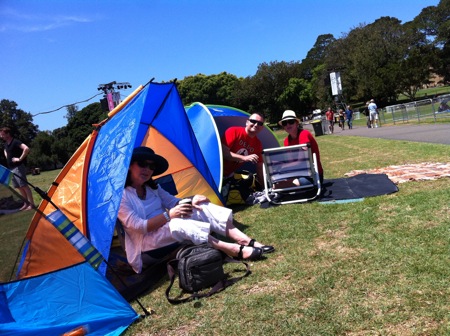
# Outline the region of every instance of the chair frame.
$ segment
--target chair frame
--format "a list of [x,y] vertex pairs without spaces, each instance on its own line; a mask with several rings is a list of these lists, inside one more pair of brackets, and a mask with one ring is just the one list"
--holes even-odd
[[[269,202],[276,204],[280,204],[301,203],[310,201],[316,199],[321,193],[322,188],[319,174],[316,154],[312,153],[310,143],[297,145],[273,148],[263,150],[263,161],[264,189],[265,195]],[[313,184],[301,185],[293,185],[289,187],[274,187],[277,183],[300,177],[307,177],[313,180]],[[277,200],[270,192],[277,193],[284,195],[295,195],[307,191],[313,190],[317,189],[315,194],[310,197],[288,200]],[[302,156],[302,161],[291,158],[296,153]],[[274,170],[274,166],[279,169]],[[275,159],[283,159],[279,161]]]

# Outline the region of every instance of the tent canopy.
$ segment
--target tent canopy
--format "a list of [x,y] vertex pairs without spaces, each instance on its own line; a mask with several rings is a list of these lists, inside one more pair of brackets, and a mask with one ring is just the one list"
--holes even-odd
[[[170,168],[158,178],[165,178],[165,182],[178,197],[203,194],[216,204],[222,204],[217,187],[193,131],[178,93],[175,83],[150,83],[144,87],[140,87],[109,114],[107,119],[99,123],[63,168],[47,192],[54,205],[47,201],[42,201],[30,224],[18,272],[18,280],[4,284],[0,293],[0,311],[8,311],[15,321],[0,321],[0,333],[21,334],[34,334],[38,333],[59,334],[82,324],[90,324],[94,334],[111,335],[120,333],[138,316],[105,278],[106,264],[102,263],[97,272],[86,262],[83,256],[47,218],[59,208],[82,235],[88,238],[104,259],[108,261],[119,207],[133,150],[137,146],[148,146],[168,160]],[[59,321],[53,320],[56,313]]]
[[[221,139],[227,129],[233,126],[245,126],[246,120],[249,118],[250,114],[244,111],[232,107],[217,105],[207,105],[197,102],[186,107],[187,114],[202,151],[218,189],[221,191],[223,174],[223,164]],[[261,140],[264,149],[269,148],[279,147],[279,142],[274,134],[266,124],[257,137]],[[253,170],[251,166],[245,169]]]
[[[170,168],[161,176],[171,180],[178,197],[183,197],[195,194],[205,194],[215,204],[222,204],[217,187],[190,124],[178,93],[175,83],[150,83],[145,87],[140,87],[123,103],[110,113],[109,118],[100,124],[78,149],[58,176],[48,192],[54,203],[63,211],[82,233],[88,237],[104,258],[108,259],[119,206],[133,149],[139,146],[148,146],[168,160]],[[20,277],[32,276],[69,266],[82,260],[78,253],[62,253],[65,244],[58,231],[43,221],[41,216],[36,215],[27,236],[30,244],[24,254],[24,265],[20,271]],[[39,208],[45,214],[52,212],[54,207],[44,201]],[[104,275],[107,267],[102,264],[100,270]]]

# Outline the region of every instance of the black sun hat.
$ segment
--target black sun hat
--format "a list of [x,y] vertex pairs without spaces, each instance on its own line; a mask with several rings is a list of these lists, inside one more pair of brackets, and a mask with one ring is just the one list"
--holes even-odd
[[151,148],[142,146],[134,149],[132,155],[131,162],[142,161],[148,160],[154,162],[156,166],[153,175],[159,175],[163,173],[167,170],[169,166],[168,162],[165,158],[161,156],[156,154]]

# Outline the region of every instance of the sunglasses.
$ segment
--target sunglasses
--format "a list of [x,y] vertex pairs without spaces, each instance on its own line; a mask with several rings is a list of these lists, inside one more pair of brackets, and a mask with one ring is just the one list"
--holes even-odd
[[263,122],[252,119],[248,119],[249,122],[253,124],[257,124],[259,126],[263,126],[264,124]]
[[141,168],[147,168],[151,170],[155,170],[156,166],[157,165],[153,162],[140,161],[136,161],[137,165]]
[[286,126],[287,124],[291,125],[295,123],[297,121],[294,119],[290,119],[282,121],[282,126]]

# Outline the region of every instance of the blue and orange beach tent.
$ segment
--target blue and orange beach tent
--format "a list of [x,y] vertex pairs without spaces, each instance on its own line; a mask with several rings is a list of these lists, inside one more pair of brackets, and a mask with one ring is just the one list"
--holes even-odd
[[[138,88],[109,114],[108,118],[97,125],[92,133],[83,143],[62,170],[47,192],[52,201],[105,258],[109,257],[118,210],[133,149],[139,146],[149,146],[169,161],[169,169],[160,178],[162,185],[166,184],[179,197],[203,194],[216,204],[222,204],[218,185],[211,172],[189,121],[176,87],[175,83],[150,83]],[[43,200],[39,206],[40,213],[35,214],[29,228],[16,280],[1,285],[0,308],[9,308],[13,321],[0,322],[0,334],[55,334],[74,325],[91,324],[91,334],[113,335],[119,334],[139,316],[105,278],[106,266],[103,262],[96,271],[89,265],[83,256],[45,217],[56,210],[50,202]],[[28,309],[32,309],[34,314],[25,313]],[[48,304],[48,297],[55,300]]]

